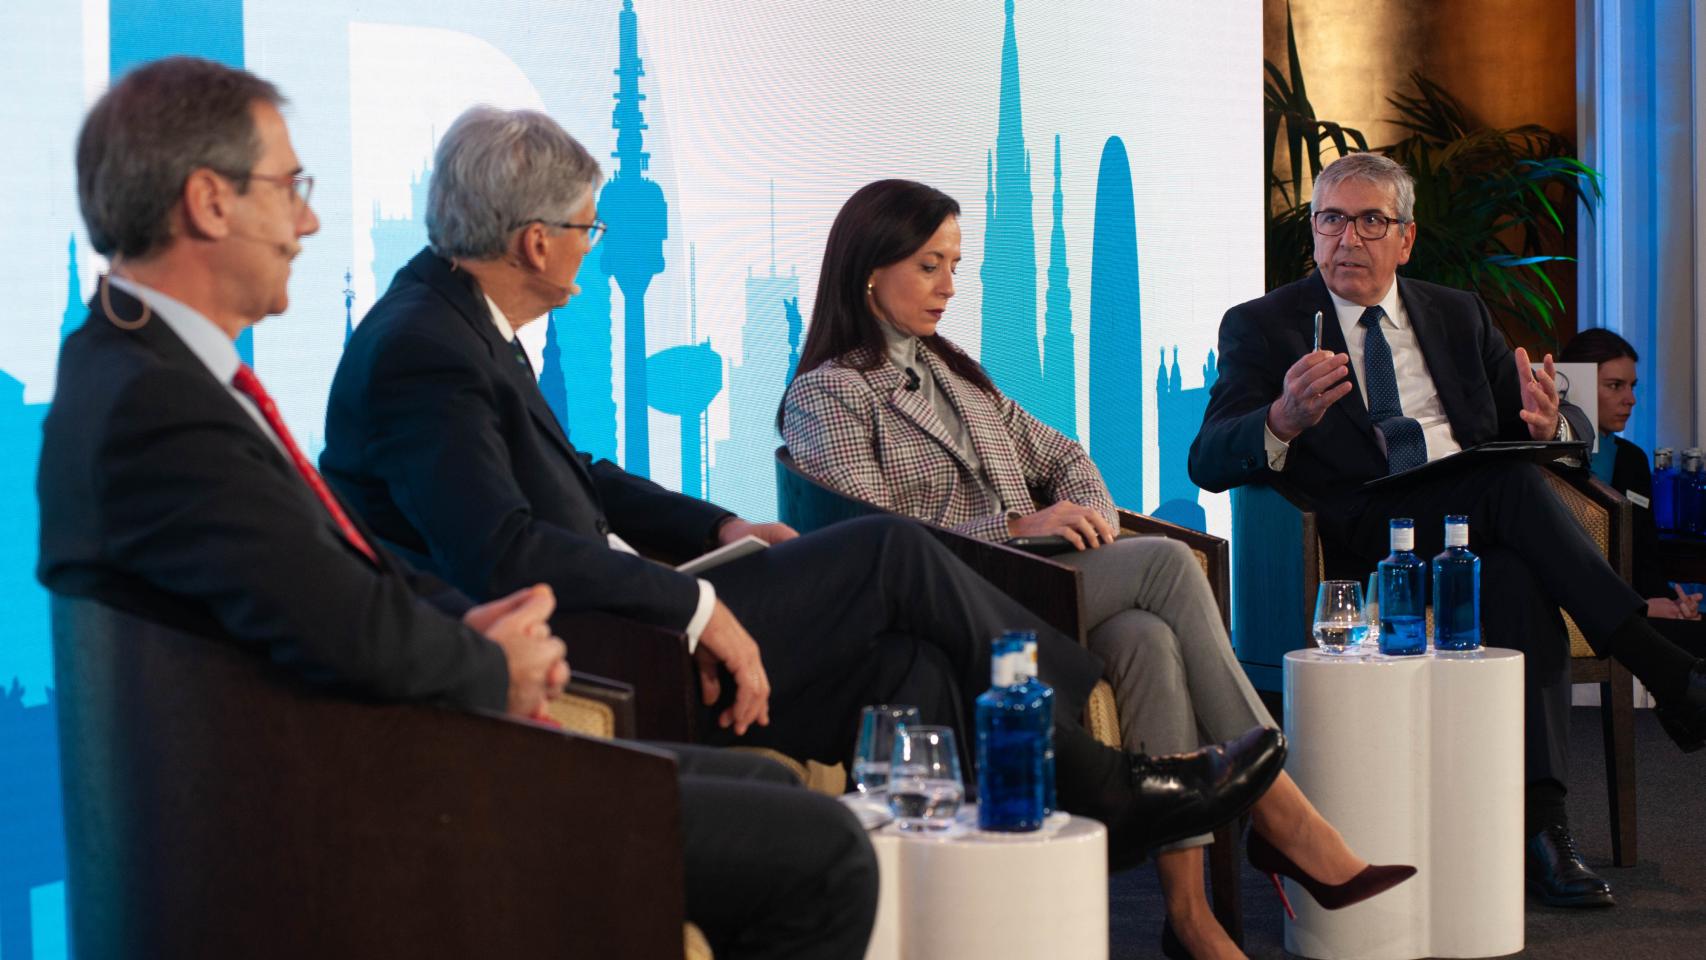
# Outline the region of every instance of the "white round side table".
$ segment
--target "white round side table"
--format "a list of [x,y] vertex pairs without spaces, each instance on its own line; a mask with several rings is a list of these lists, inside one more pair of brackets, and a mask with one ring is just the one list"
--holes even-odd
[[1309,649],[1284,656],[1285,729],[1291,745],[1286,769],[1309,798],[1361,857],[1373,863],[1414,864],[1418,876],[1379,896],[1335,912],[1323,910],[1299,884],[1287,881],[1287,895],[1299,916],[1285,927],[1285,948],[1294,955],[1321,960],[1413,960],[1417,958],[1500,957],[1524,949],[1523,801],[1524,785],[1523,657],[1519,652],[1494,647],[1471,652],[1436,652],[1414,657],[1340,657]]
[[891,824],[870,833],[880,869],[879,909],[866,960],[984,960],[988,957],[1105,960],[1109,954],[1106,829],[1094,820],[1056,813],[1041,830],[1030,833],[987,833],[975,829],[976,806],[967,804],[953,829],[939,833],[904,833]]

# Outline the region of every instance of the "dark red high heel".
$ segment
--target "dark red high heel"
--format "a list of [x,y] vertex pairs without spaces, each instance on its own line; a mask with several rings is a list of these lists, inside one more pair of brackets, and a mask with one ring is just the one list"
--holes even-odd
[[1296,915],[1287,898],[1279,877],[1284,876],[1300,884],[1326,910],[1336,910],[1372,898],[1416,875],[1416,868],[1408,865],[1370,865],[1345,882],[1335,885],[1325,884],[1310,876],[1252,828],[1248,835],[1246,852],[1249,863],[1257,870],[1267,874],[1278,892],[1288,916],[1295,921]]

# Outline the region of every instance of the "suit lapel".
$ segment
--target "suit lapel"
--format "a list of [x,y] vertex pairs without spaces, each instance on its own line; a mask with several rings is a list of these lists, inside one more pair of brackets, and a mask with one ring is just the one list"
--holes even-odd
[[[287,475],[306,503],[321,519],[322,524],[351,554],[368,563],[374,562],[345,536],[330,513],[272,436],[260,426],[234,396],[229,398],[236,411],[236,419],[256,435],[274,467]],[[230,396],[229,386],[219,382],[206,365],[165,322],[156,317],[141,326],[127,332],[167,364],[205,378],[225,395]],[[140,301],[116,287],[109,286],[109,301],[116,316],[128,321],[141,317],[144,308]],[[90,315],[86,323],[109,323],[99,300],[99,291],[89,305]],[[371,544],[377,542],[370,531],[363,529],[352,511],[339,500],[340,505]],[[379,567],[387,568],[384,552],[376,549]]]
[[975,386],[956,375],[928,348],[921,352],[938,385],[958,412],[967,430],[972,447],[1006,507],[1029,512],[1033,509],[1032,497],[1019,466],[1020,459],[994,405],[994,401]]
[[1461,392],[1451,378],[1454,372],[1432,298],[1421,285],[1408,282],[1400,278],[1397,285],[1407,318],[1415,334],[1429,374],[1448,420],[1456,433],[1457,424],[1464,423],[1457,406]]
[[890,406],[901,416],[910,421],[920,430],[939,444],[948,455],[969,471],[971,466],[957,449],[941,420],[919,390],[905,389],[903,374],[883,355],[872,370],[865,371],[866,380],[879,395],[886,395]]
[[[1348,353],[1348,344],[1339,320],[1336,307],[1319,272],[1311,275],[1306,297],[1299,312],[1304,328],[1303,336],[1306,343],[1312,342],[1314,313],[1319,310],[1322,315],[1322,348],[1334,353]],[[1384,456],[1374,435],[1375,428],[1369,416],[1354,366],[1347,364],[1347,379],[1352,387],[1348,394],[1335,403],[1327,414],[1343,418],[1354,432],[1367,440],[1384,461]]]
[[520,347],[504,339],[497,329],[484,296],[471,276],[454,270],[448,262],[426,248],[410,264],[422,279],[454,307],[485,347],[487,361],[499,368],[521,394],[537,428],[554,442],[589,488],[593,490],[593,480],[555,415],[550,409],[529,369],[514,359],[514,351]]

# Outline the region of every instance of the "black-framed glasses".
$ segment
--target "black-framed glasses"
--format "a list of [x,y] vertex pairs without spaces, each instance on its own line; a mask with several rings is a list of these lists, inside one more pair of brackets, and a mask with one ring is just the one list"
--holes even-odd
[[1353,215],[1334,210],[1315,211],[1312,218],[1316,231],[1325,236],[1341,236],[1349,223],[1354,222],[1357,235],[1364,240],[1371,241],[1382,239],[1387,235],[1392,225],[1408,223],[1405,219],[1388,217],[1381,213],[1371,211]]
[[241,172],[214,170],[219,174],[235,181],[257,180],[283,186],[291,192],[294,200],[298,201],[304,206],[309,205],[315,182],[315,177],[299,174],[264,174],[251,171]]
[[608,230],[608,226],[602,220],[596,219],[591,223],[584,224],[580,223],[553,221],[540,218],[536,218],[522,224],[537,222],[545,226],[563,230],[574,229],[581,229],[587,232],[589,246],[596,246],[602,237]]

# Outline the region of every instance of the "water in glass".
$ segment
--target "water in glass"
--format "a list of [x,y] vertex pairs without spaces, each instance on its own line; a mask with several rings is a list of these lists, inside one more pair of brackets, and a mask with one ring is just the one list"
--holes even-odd
[[963,787],[957,747],[953,731],[945,726],[902,725],[895,733],[888,782],[888,802],[899,828],[908,831],[945,829],[953,823],[963,798]]
[[860,794],[881,798],[889,782],[890,760],[897,729],[908,724],[918,724],[919,712],[917,706],[881,704],[863,707],[852,771],[855,788]]
[[1361,585],[1355,581],[1341,580],[1337,581],[1325,581],[1320,584],[1313,626],[1313,634],[1320,649],[1325,653],[1339,655],[1358,652],[1368,630],[1364,609]]

